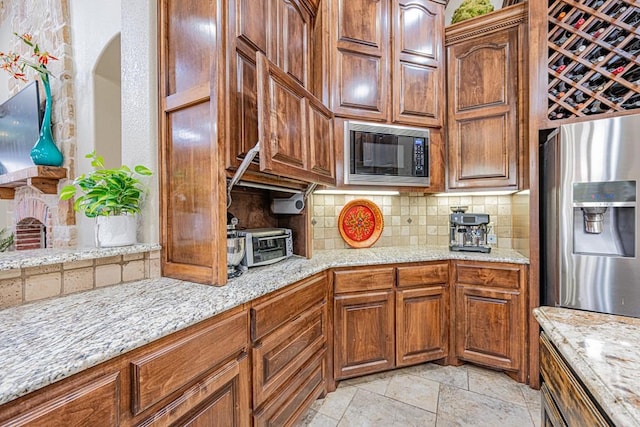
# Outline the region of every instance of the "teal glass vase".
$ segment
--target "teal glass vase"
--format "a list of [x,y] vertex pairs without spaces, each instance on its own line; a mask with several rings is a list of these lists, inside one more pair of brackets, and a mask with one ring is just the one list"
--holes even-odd
[[52,99],[48,74],[40,74],[45,91],[46,99],[45,110],[43,120],[41,125],[39,137],[32,149],[31,148],[30,157],[35,165],[57,166],[61,166],[63,162],[63,155],[57,147],[53,138],[51,130],[51,119]]

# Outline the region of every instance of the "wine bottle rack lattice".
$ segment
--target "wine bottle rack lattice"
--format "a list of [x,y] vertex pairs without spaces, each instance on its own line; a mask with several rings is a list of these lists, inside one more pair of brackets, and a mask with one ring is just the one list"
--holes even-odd
[[550,0],[548,14],[548,119],[555,120],[617,112],[640,108],[640,0]]

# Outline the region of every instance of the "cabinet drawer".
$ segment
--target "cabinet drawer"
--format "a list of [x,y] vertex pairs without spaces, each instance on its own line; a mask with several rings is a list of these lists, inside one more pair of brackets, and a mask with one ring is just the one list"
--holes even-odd
[[5,423],[0,422],[4,426],[66,426],[70,425],[77,426],[110,426],[119,425],[119,415],[120,375],[116,372],[92,380],[82,385],[75,387],[70,391],[48,400],[42,404],[26,411]]
[[543,332],[540,337],[540,366],[542,377],[548,391],[568,425],[599,426],[609,426],[613,424],[608,421],[591,399],[582,385],[570,370],[560,355]]
[[456,283],[485,286],[508,288],[516,289],[520,288],[524,273],[525,267],[521,267],[516,265],[500,264],[496,265],[484,264],[477,264],[457,263],[456,268]]
[[241,411],[246,412],[246,403],[240,403],[244,393],[241,389],[248,386],[248,372],[249,368],[248,357],[245,353],[240,359],[233,359],[219,369],[200,380],[172,402],[136,426],[139,427],[156,427],[174,425],[180,419],[179,425],[186,424],[183,417],[188,418],[196,407],[202,407],[209,412],[221,412],[232,415],[227,420],[231,420],[237,417],[249,418],[237,412]]
[[447,261],[443,263],[436,263],[417,266],[398,267],[397,269],[398,287],[406,287],[422,285],[446,284],[448,281],[448,269],[449,265]]
[[258,427],[265,426],[291,426],[311,405],[325,390],[324,371],[324,362],[326,351],[323,349],[316,357],[299,372],[295,376],[284,389],[280,390],[272,399],[259,410],[254,412],[254,426]]
[[310,358],[325,346],[326,340],[326,304],[322,304],[315,307],[291,323],[277,330],[263,339],[253,350],[254,406],[259,406],[298,371]]
[[393,267],[385,267],[383,268],[372,268],[364,270],[350,271],[334,271],[334,277],[335,293],[354,292],[381,289],[389,289],[393,288],[395,279]]
[[251,309],[251,337],[254,342],[263,337],[288,321],[298,316],[312,306],[326,300],[327,296],[327,290],[326,277],[325,272],[303,281],[289,289],[274,296],[261,303],[254,305]]
[[238,355],[247,345],[247,336],[248,323],[246,312],[241,312],[229,318],[217,322],[201,330],[138,359],[131,361],[132,377],[132,413],[136,415],[180,388],[185,386],[207,371],[217,366],[233,355]]

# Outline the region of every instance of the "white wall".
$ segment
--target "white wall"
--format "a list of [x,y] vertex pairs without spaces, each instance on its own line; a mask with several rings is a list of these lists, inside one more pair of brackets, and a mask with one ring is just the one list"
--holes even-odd
[[141,241],[154,243],[159,242],[159,207],[158,168],[158,128],[157,113],[158,109],[157,98],[158,89],[157,82],[157,2],[145,0],[128,0],[122,2],[122,128],[122,158],[131,164],[143,164],[155,171],[150,186],[151,190],[142,213],[142,225],[138,236]]
[[[74,82],[77,142],[76,163],[76,175],[91,171],[90,161],[83,156],[95,149],[95,128],[94,109],[96,94],[94,88],[94,75],[95,67],[107,45],[121,30],[121,0],[103,0],[99,2],[82,0],[70,0],[70,12],[72,49],[74,61]],[[80,214],[76,214],[79,247],[94,245],[93,228],[94,221]]]
[[[450,25],[452,16],[454,12],[461,4],[464,0],[450,0],[446,8],[445,19],[445,25]],[[501,9],[503,2],[503,0],[491,0],[491,2],[494,6],[494,10]],[[534,1],[536,0],[531,0]]]

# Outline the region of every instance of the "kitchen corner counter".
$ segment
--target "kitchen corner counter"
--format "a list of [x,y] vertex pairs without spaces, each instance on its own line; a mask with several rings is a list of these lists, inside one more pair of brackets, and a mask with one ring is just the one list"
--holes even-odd
[[554,307],[541,307],[534,310],[534,314],[542,328],[592,396],[615,424],[621,426],[640,426],[640,329],[640,319]]
[[[392,248],[349,249],[316,252],[312,260],[296,256],[273,265],[252,269],[221,287],[203,285],[167,278],[150,279],[107,287],[31,303],[6,309],[0,311],[0,405],[165,336],[330,268],[455,259],[528,264],[528,259],[514,251],[494,250],[489,254],[450,252],[447,247],[396,247]],[[31,261],[17,261],[22,266]],[[54,262],[62,262],[57,256]]]

